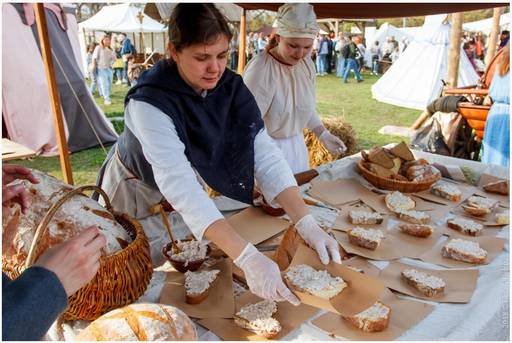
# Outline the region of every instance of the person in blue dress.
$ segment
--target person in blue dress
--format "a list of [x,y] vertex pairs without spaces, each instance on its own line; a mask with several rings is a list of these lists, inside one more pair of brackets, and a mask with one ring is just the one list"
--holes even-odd
[[509,167],[510,155],[510,98],[509,94],[510,90],[510,43],[504,47],[504,50],[497,65],[496,70],[489,89],[489,95],[492,105],[487,118],[484,133],[482,163],[493,164]]

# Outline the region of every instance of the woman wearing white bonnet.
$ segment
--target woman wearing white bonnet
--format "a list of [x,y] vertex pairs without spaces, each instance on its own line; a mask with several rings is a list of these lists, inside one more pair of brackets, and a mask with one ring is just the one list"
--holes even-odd
[[331,134],[323,125],[316,108],[316,72],[314,63],[311,59],[311,53],[313,41],[319,30],[315,13],[312,6],[306,3],[284,4],[279,8],[277,16],[277,30],[276,34],[266,47],[265,51],[252,59],[248,64],[243,75],[244,81],[254,96],[263,117],[267,131],[281,149],[293,172],[298,173],[310,169],[307,148],[304,141],[303,129],[308,128],[313,131],[328,151],[335,156],[345,152],[346,148],[343,142],[337,137]]

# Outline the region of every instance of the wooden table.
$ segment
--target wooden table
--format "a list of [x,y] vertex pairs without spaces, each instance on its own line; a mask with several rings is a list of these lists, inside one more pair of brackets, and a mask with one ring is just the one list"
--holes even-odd
[[2,138],[2,161],[7,161],[17,159],[32,157],[36,156],[36,152],[29,148],[5,138]]

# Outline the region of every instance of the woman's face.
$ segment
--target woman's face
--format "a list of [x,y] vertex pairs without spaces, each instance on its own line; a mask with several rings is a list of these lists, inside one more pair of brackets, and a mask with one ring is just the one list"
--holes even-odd
[[289,64],[294,65],[298,64],[304,57],[311,53],[313,42],[313,38],[288,38],[277,36],[278,44],[278,52],[280,56],[284,61]]
[[102,41],[104,46],[106,47],[110,47],[111,41],[110,37],[108,36],[102,39],[104,40]]
[[226,67],[229,44],[228,38],[224,35],[219,35],[217,39],[212,44],[195,44],[182,49],[180,52],[177,52],[172,43],[169,43],[169,49],[171,56],[177,65],[180,75],[198,94],[205,90],[213,89],[217,84],[221,77]]

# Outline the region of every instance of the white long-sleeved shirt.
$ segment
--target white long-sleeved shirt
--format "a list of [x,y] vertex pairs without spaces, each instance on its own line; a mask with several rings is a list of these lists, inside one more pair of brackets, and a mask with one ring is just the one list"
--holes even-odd
[[[145,157],[152,167],[156,184],[162,194],[178,213],[182,216],[185,223],[197,239],[201,240],[206,229],[217,220],[224,218],[199,182],[195,172],[185,154],[185,146],[179,138],[172,119],[157,108],[145,102],[130,100],[125,110],[125,124],[139,140]],[[254,172],[256,183],[265,197],[271,204],[275,204],[275,199],[277,195],[287,188],[298,185],[281,151],[275,144],[264,128],[255,136],[254,147],[254,157],[255,161]]]

